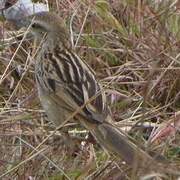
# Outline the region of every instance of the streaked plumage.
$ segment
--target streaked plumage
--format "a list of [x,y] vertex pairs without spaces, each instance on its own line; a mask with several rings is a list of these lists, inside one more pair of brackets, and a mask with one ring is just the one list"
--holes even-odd
[[132,143],[115,127],[109,123],[111,119],[107,104],[105,94],[101,91],[101,87],[96,79],[95,74],[91,68],[74,52],[70,45],[69,35],[67,29],[64,24],[62,19],[56,15],[46,12],[42,13],[39,13],[32,17],[22,20],[18,23],[27,25],[31,23],[31,29],[41,45],[40,50],[36,58],[35,72],[39,95],[42,105],[48,116],[49,120],[53,121],[57,126],[61,124],[78,108],[88,101],[92,97],[98,95],[95,99],[84,107],[80,113],[73,118],[78,121],[88,129],[102,146],[110,152],[123,158],[128,164],[133,165],[135,160],[138,160],[143,167],[145,159],[153,162],[153,159],[147,154]]

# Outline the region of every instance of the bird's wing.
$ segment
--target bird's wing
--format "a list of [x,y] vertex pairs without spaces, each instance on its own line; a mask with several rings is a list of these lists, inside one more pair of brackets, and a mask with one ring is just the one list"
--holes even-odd
[[86,104],[83,108],[80,114],[90,121],[94,123],[103,122],[107,114],[107,108],[104,95],[101,91],[101,88],[99,84],[96,80],[94,73],[90,67],[78,57],[75,53],[71,51],[65,50],[60,51],[55,49],[54,53],[47,52],[44,57],[51,60],[51,66],[49,63],[49,73],[46,68],[47,73],[46,77],[48,85],[55,94],[53,97],[55,101],[60,101],[66,103],[74,112],[77,108]]

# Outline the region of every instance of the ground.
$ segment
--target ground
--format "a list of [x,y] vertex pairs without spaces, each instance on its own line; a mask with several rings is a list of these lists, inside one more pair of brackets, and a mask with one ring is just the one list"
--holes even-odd
[[[54,1],[48,0],[50,11],[56,12],[65,19],[67,26],[71,28],[71,36],[74,40],[74,47],[78,55],[86,61],[95,71],[98,79],[105,88],[114,123],[127,133],[136,144],[147,151],[163,156],[173,165],[174,169],[180,167],[180,118],[179,114],[180,104],[180,30],[180,11],[179,1],[153,1],[111,0],[107,1],[101,0],[96,1],[60,0]],[[0,142],[1,146],[0,151],[0,179],[78,179],[109,179],[135,179],[155,177],[160,179],[177,179],[172,175],[158,175],[153,172],[143,172],[139,175],[135,168],[131,168],[121,160],[109,155],[96,143],[89,140],[87,131],[75,122],[68,122],[69,133],[76,137],[76,147],[69,149],[56,143],[55,139],[61,137],[59,132],[54,132],[54,125],[48,121],[39,101],[34,76],[34,48],[33,40],[21,41],[25,30],[15,30],[8,22],[1,21],[0,68]]]

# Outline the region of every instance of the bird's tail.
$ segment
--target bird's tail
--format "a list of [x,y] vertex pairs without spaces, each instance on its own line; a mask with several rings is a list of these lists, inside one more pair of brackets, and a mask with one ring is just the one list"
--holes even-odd
[[144,151],[139,148],[134,144],[121,132],[117,128],[110,124],[106,122],[105,123],[99,124],[92,129],[91,130],[92,133],[97,140],[107,151],[119,156],[126,161],[126,163],[132,166],[134,166],[136,162],[137,163],[141,162],[141,167],[143,162],[145,163],[147,162],[154,161],[154,159]]
[[97,124],[89,124],[88,121],[82,121],[82,122],[86,128],[87,127],[91,132],[95,138],[99,143],[99,144],[103,146],[105,150],[117,156],[122,158],[125,162],[133,168],[140,168],[144,171],[143,172],[151,170],[160,172],[173,174],[176,175],[180,175],[179,170],[179,168],[173,168],[176,166],[169,166],[169,163],[156,159],[152,157],[146,152],[141,149],[129,140],[118,128],[107,122],[105,122]]

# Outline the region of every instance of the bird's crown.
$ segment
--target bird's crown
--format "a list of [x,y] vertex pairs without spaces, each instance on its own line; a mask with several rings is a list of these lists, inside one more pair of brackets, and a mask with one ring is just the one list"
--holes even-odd
[[69,34],[66,26],[62,18],[61,18],[56,14],[48,12],[39,12],[39,13],[16,20],[18,21],[13,21],[16,26],[19,27],[30,27],[31,32],[36,35],[37,38],[41,38],[41,34],[42,35],[45,33],[49,34],[52,37],[50,38],[58,39],[58,36],[61,40],[66,41],[69,39]]

